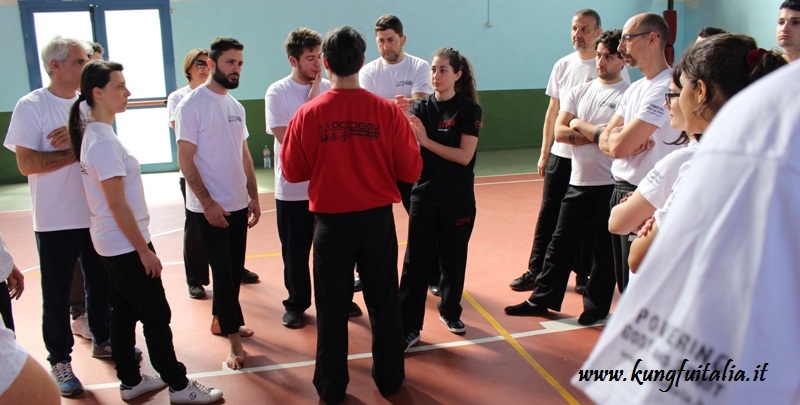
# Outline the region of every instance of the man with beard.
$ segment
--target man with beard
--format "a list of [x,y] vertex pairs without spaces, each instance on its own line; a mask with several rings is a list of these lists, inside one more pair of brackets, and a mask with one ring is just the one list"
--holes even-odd
[[784,51],[785,58],[790,62],[800,59],[800,0],[786,0],[781,4],[779,17],[776,32],[777,40],[779,45]]
[[[289,295],[283,302],[285,313],[282,318],[283,325],[290,328],[300,328],[303,324],[303,313],[311,305],[311,283],[309,267],[309,255],[312,243],[315,218],[308,206],[308,181],[297,183],[289,183],[283,175],[280,160],[280,151],[287,125],[299,107],[330,88],[330,82],[321,76],[322,71],[320,50],[321,38],[318,33],[307,28],[298,28],[290,33],[284,45],[292,70],[290,75],[270,85],[265,95],[266,119],[267,132],[274,135],[275,177],[275,192],[278,233],[281,243],[282,256],[284,267],[284,283]],[[351,316],[361,314],[360,308],[353,301],[350,312]]]
[[253,335],[252,330],[246,328],[238,298],[244,266],[247,229],[257,224],[260,214],[257,186],[252,158],[249,152],[246,139],[249,135],[247,130],[244,107],[227,91],[237,88],[243,60],[243,45],[233,38],[216,38],[211,42],[208,64],[213,73],[206,82],[184,98],[178,106],[176,123],[179,163],[188,185],[186,207],[199,223],[201,235],[213,274],[212,332],[228,336],[231,350],[226,359],[227,366],[236,370],[243,366],[245,357],[240,337]]
[[[679,147],[673,144],[680,132],[669,125],[669,112],[664,106],[664,95],[668,92],[672,71],[667,62],[664,53],[669,30],[666,21],[659,14],[645,13],[630,18],[624,26],[618,48],[627,65],[639,68],[644,76],[627,90],[614,116],[600,137],[599,142],[600,150],[615,159],[612,165],[612,174],[616,182],[610,204],[613,208],[630,192],[634,191],[639,183],[661,158]],[[619,291],[623,292],[629,280],[628,252],[635,234],[612,236],[615,274]]]
[[[433,92],[430,75],[431,67],[427,61],[404,52],[403,48],[407,39],[404,33],[402,21],[396,16],[388,14],[379,17],[374,26],[377,47],[381,56],[365,65],[359,73],[359,81],[361,87],[383,98],[391,100],[407,115],[413,100],[426,97]],[[431,293],[438,296],[440,279],[441,275],[437,259],[431,266],[429,285]],[[401,201],[406,211],[410,208],[411,183],[398,182],[397,186],[401,194]],[[356,285],[360,284],[357,278]]]
[[547,251],[542,272],[537,276],[535,290],[526,302],[505,308],[506,313],[513,316],[546,314],[549,309],[560,311],[575,253],[574,247],[580,244],[582,235],[587,234],[590,243],[594,248],[594,266],[583,298],[584,310],[577,322],[583,325],[593,324],[607,315],[613,298],[615,281],[611,251],[611,236],[608,230],[609,202],[614,186],[611,170],[612,159],[601,152],[597,145],[602,128],[614,115],[617,106],[624,92],[631,84],[620,76],[625,63],[617,50],[621,34],[620,30],[611,30],[601,34],[595,41],[597,79],[575,87],[564,95],[561,110],[556,120],[555,135],[557,142],[573,145],[572,167],[568,190],[561,203],[557,225]]
[[[562,200],[568,188],[571,170],[572,144],[554,142],[555,122],[560,110],[560,97],[565,96],[574,87],[597,78],[595,59],[594,41],[602,32],[600,15],[592,9],[581,9],[572,17],[571,36],[574,52],[558,60],[554,66],[547,85],[546,94],[551,98],[545,117],[541,153],[537,166],[538,174],[544,177],[541,206],[536,225],[532,249],[529,259],[528,268],[521,276],[511,282],[509,286],[515,291],[534,291],[536,276],[542,271],[546,253],[556,227]],[[576,292],[583,293],[592,267],[591,256],[591,245],[581,244],[570,249],[579,249],[578,259],[575,264],[576,278]],[[622,76],[625,81],[630,82],[627,71],[623,69]]]

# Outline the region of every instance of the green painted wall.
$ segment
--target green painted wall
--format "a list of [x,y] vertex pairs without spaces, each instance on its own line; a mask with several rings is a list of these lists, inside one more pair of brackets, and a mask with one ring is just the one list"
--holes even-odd
[[[483,108],[483,124],[478,149],[482,151],[504,150],[537,147],[541,147],[541,130],[549,99],[541,88],[537,90],[500,90],[479,92],[480,103]],[[268,144],[272,150],[273,138],[265,133],[264,99],[242,101],[247,117],[248,128],[250,135],[248,142],[253,159],[257,166],[261,164],[263,147]],[[14,154],[5,148],[0,148],[0,184],[20,183],[27,180],[18,171]],[[6,134],[11,116],[11,112],[0,112],[0,133]]]

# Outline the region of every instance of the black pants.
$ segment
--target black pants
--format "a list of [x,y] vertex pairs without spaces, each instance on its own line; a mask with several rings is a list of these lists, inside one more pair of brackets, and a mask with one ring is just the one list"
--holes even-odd
[[412,202],[409,219],[408,243],[404,261],[400,291],[404,333],[408,333],[412,330],[421,330],[423,325],[427,283],[431,261],[437,258],[441,265],[441,300],[438,305],[440,315],[449,320],[459,320],[463,309],[460,304],[465,279],[468,245],[474,225],[476,210],[475,205],[438,207],[422,203]]
[[[628,258],[632,241],[631,237],[635,234],[630,234],[626,235],[612,235],[612,240],[614,264],[614,269],[618,290],[622,293],[628,284],[630,272],[628,262]],[[610,208],[612,208],[620,203],[620,200],[626,197],[629,192],[635,191],[636,186],[624,181],[617,181],[612,195],[610,199]]]
[[[546,164],[542,193],[542,200],[536,225],[532,249],[529,259],[528,269],[533,275],[537,275],[542,271],[546,254],[558,221],[561,203],[568,189],[571,172],[571,159],[561,157],[551,153]],[[572,265],[575,272],[581,277],[588,277],[592,269],[592,247],[590,243],[581,243],[580,247]]]
[[315,306],[317,313],[317,340],[316,363],[313,382],[321,398],[327,402],[337,403],[344,399],[349,377],[347,366],[348,340],[348,314],[353,295],[353,269],[356,264],[362,282],[364,298],[369,315],[373,338],[372,347],[373,359],[372,376],[380,392],[384,395],[390,395],[398,389],[404,379],[404,352],[400,312],[398,304],[397,255],[397,241],[391,205],[365,211],[340,214],[318,214],[313,240]]
[[2,316],[3,322],[6,328],[13,331],[15,330],[13,317],[12,310],[11,300],[9,296],[9,292],[7,283],[4,279],[0,284],[0,316]]
[[[399,192],[400,190],[402,204],[407,213],[409,213],[411,205],[410,197],[413,188],[413,184],[400,182],[398,180],[397,185]],[[434,285],[439,286],[441,282],[441,271],[438,257],[434,257],[431,262],[429,272],[428,285]]]
[[184,177],[180,177],[179,183],[184,202],[185,216],[183,247],[183,253],[186,281],[188,286],[200,286],[209,284],[209,264],[200,233],[199,225],[195,217],[191,216],[189,210],[185,209],[186,195],[186,183]]
[[282,302],[287,311],[302,312],[309,308],[311,304],[311,282],[309,264],[309,257],[313,239],[315,218],[313,213],[309,211],[309,200],[295,201],[284,201],[276,199],[276,210],[278,233],[281,244],[281,249],[284,268],[284,283],[288,293],[288,298]]
[[204,246],[211,268],[213,279],[213,293],[212,314],[218,317],[222,335],[238,333],[239,327],[245,325],[239,299],[240,284],[244,268],[247,236],[247,208],[232,212],[226,218],[229,226],[225,228],[218,228],[211,225],[202,213],[188,212],[198,223]]
[[94,342],[99,344],[105,342],[109,337],[109,327],[110,317],[108,291],[108,277],[100,262],[91,240],[89,228],[35,233],[40,261],[43,310],[43,337],[48,354],[48,362],[52,365],[62,361],[71,361],[71,353],[74,342],[70,324],[69,299],[75,263],[79,260],[84,272],[87,307],[87,316]]
[[[174,389],[183,389],[188,382],[184,365],[177,361],[172,340],[173,336],[170,328],[171,312],[164,291],[161,278],[152,278],[147,275],[137,252],[133,252],[111,257],[99,257],[108,274],[110,282],[110,295],[112,310],[111,336],[113,343],[112,357],[117,371],[117,376],[124,385],[135,386],[140,380],[139,363],[135,355],[135,330],[137,321],[141,321],[150,359],[153,366],[167,384]],[[149,244],[150,249],[155,252],[153,245]]]
[[609,207],[607,203],[613,191],[614,185],[605,186],[570,186],[562,202],[556,228],[546,254],[543,270],[537,277],[535,291],[529,296],[529,301],[560,312],[568,281],[571,266],[574,262],[578,247],[582,244],[583,235],[588,231],[593,240],[595,265],[584,298],[584,307],[601,318],[607,315],[613,298],[614,290],[613,258],[611,252],[611,236],[608,230]]

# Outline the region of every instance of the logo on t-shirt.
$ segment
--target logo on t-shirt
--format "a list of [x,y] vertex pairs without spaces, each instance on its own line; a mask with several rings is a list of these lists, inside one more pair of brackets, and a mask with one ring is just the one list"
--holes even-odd
[[448,119],[450,120],[442,120],[439,122],[438,129],[439,132],[446,132],[449,128],[454,126],[456,125],[456,121],[452,119]]
[[234,122],[242,122],[242,120],[240,116],[234,115],[228,115],[228,121],[229,123]]
[[396,87],[412,86],[413,84],[414,83],[410,80],[400,80],[396,82]]
[[363,137],[369,139],[378,139],[379,136],[380,126],[376,124],[368,122],[350,121],[334,121],[320,125],[318,129],[320,136],[320,143],[341,141],[345,142],[350,136]]
[[654,104],[649,104],[646,108],[649,113],[660,116],[664,115],[666,111],[664,107]]
[[85,163],[81,161],[80,163],[79,161],[80,172],[84,175],[88,175],[88,173],[85,166]]

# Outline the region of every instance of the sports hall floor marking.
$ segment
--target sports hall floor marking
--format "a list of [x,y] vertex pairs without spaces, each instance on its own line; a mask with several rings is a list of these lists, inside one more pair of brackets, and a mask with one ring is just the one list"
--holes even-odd
[[[534,369],[538,373],[570,404],[580,404],[538,361],[537,362],[529,352],[524,349],[520,343],[482,306],[465,290],[462,296],[499,332],[501,337],[509,343]],[[558,331],[569,330],[567,329],[562,329]]]
[[[444,349],[483,344],[506,340],[546,379],[571,405],[580,403],[573,397],[535,360],[516,342],[517,338],[539,335],[543,335],[580,329],[588,327],[577,324],[577,318],[569,318],[540,322],[544,329],[510,334],[490,315],[465,291],[464,296],[502,335],[477,339],[463,340],[411,347],[409,353]],[[238,370],[230,370],[223,361],[219,370],[187,374],[187,378],[192,379],[206,378],[264,372],[314,366],[315,360],[293,362],[254,367],[248,367]],[[94,390],[118,388],[120,382],[111,382],[86,385],[85,389]],[[373,357],[370,352],[347,355],[348,361],[369,358]],[[603,325],[599,323],[593,326]]]

